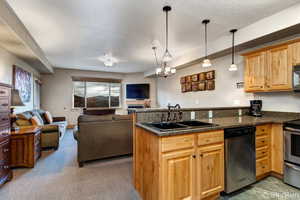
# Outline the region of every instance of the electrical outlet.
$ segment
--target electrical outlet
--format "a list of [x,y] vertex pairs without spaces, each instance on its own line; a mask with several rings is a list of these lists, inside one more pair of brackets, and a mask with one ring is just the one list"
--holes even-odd
[[191,113],[191,120],[194,120],[195,118],[195,112],[193,110]]
[[209,119],[213,118],[213,111],[211,109],[208,113],[208,117]]

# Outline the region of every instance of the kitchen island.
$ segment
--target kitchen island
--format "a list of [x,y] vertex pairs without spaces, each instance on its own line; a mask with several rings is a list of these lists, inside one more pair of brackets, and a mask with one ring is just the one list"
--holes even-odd
[[133,180],[135,188],[144,200],[158,200],[217,199],[224,188],[224,129],[228,128],[253,125],[251,126],[256,126],[256,175],[258,180],[271,174],[278,177],[282,177],[283,171],[283,138],[282,123],[295,119],[299,116],[293,116],[270,115],[259,118],[246,116],[234,117],[216,117],[212,119],[202,118],[196,120],[218,124],[218,126],[199,128],[163,131],[159,131],[149,126],[144,122],[134,121],[134,153]]

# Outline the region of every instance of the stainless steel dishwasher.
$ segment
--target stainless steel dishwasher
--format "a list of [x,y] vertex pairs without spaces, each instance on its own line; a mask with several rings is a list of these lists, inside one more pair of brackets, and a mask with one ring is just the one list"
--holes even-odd
[[255,182],[256,180],[256,161],[255,134],[256,128],[253,126],[249,126],[245,127],[231,128],[224,130],[225,146],[225,193],[230,193],[238,190],[242,188]]

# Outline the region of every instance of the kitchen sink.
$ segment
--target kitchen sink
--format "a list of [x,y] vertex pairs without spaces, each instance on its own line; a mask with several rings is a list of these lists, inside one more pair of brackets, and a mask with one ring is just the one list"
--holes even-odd
[[186,121],[178,122],[178,124],[182,124],[183,125],[195,127],[196,126],[200,126],[198,127],[205,126],[213,126],[215,125],[210,123],[204,122],[194,120],[192,121]]
[[218,126],[215,124],[204,122],[199,121],[195,120],[190,120],[192,121],[173,122],[169,122],[151,123],[145,123],[146,126],[149,126],[153,128],[158,129],[161,131],[167,131],[181,129],[189,129],[205,127],[209,127]]
[[159,123],[151,123],[151,127],[152,126],[159,129],[171,129],[184,128],[188,126],[180,124],[179,123],[171,122],[170,122],[163,122]]

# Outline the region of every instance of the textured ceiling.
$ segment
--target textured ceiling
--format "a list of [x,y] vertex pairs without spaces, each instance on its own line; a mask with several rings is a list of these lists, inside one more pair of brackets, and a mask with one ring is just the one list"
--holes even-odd
[[[164,38],[165,22],[162,7],[166,2],[159,0],[84,0],[28,0],[24,1],[16,0],[9,0],[8,2],[42,49],[51,63],[56,67],[117,72],[141,72],[154,68],[154,58],[150,43],[156,38],[164,47]],[[232,28],[242,28],[262,18],[266,17],[300,2],[299,0],[253,0],[249,1],[233,0],[222,1],[218,0],[171,0],[167,2],[174,8],[170,14],[170,53],[176,57],[203,44],[203,27],[201,22],[205,17],[212,20],[208,26],[209,40],[212,41],[225,34]],[[96,58],[111,51],[114,56],[123,61],[112,67],[106,67]]]

